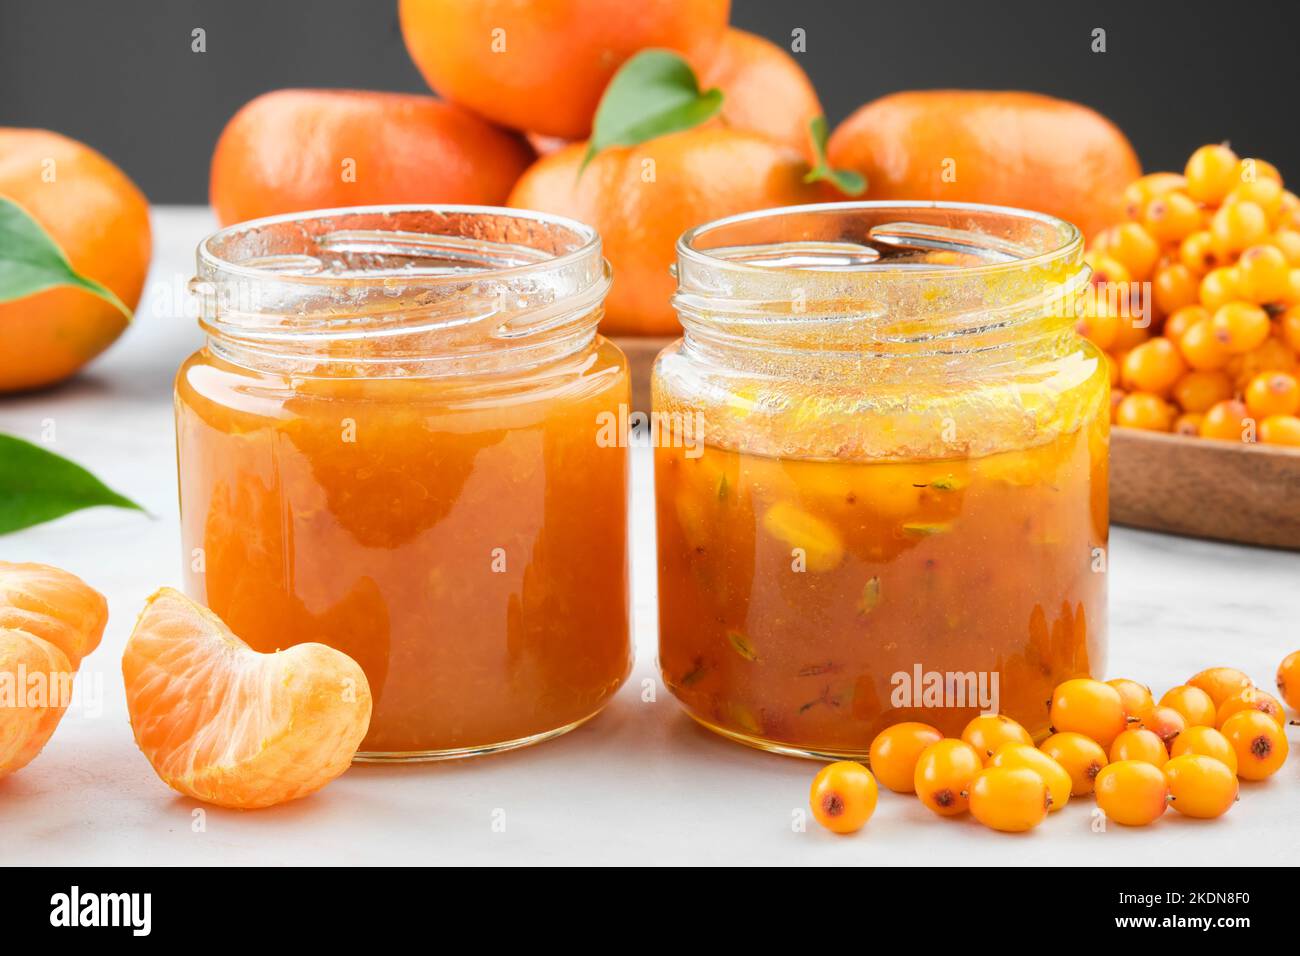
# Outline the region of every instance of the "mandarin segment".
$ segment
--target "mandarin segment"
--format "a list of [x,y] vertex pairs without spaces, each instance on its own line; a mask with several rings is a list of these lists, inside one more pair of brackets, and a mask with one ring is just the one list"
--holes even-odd
[[63,652],[74,669],[98,646],[108,619],[108,611],[106,599],[78,577],[64,570],[43,564],[0,561],[0,628],[20,629],[52,643]]
[[71,682],[76,670],[68,658],[55,644],[21,630],[0,626],[0,778],[21,769],[38,755],[57,727],[69,702]]

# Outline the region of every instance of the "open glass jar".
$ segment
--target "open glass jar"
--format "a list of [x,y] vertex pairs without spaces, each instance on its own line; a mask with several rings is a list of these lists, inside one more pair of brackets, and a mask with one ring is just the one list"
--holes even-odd
[[658,357],[653,385],[655,415],[696,440],[657,443],[656,477],[661,663],[664,680],[696,721],[746,744],[797,755],[865,757],[875,734],[894,722],[920,719],[953,736],[978,712],[1000,711],[1020,721],[1038,738],[1048,733],[1048,698],[1059,681],[1101,670],[1105,651],[1109,375],[1104,357],[1074,331],[1077,299],[1089,285],[1079,232],[1069,224],[1036,213],[963,204],[849,203],[770,210],[719,220],[686,233],[678,243],[678,309],[685,337]]
[[351,655],[364,668],[376,703],[362,759],[432,759],[485,753],[536,742],[574,727],[602,709],[630,670],[626,540],[627,452],[620,444],[600,441],[600,421],[628,402],[628,373],[622,353],[595,333],[610,278],[595,231],[575,222],[513,210],[466,207],[390,207],[325,211],[253,221],[218,232],[200,245],[195,289],[208,344],[182,365],[175,383],[179,478],[187,589],[259,651],[319,640]]

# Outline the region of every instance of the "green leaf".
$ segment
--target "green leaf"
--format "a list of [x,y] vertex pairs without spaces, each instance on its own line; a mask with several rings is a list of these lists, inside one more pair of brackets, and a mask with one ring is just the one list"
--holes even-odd
[[22,298],[57,286],[79,287],[109,302],[130,320],[132,311],[106,286],[75,271],[58,245],[45,229],[21,207],[8,198],[0,197],[0,303]]
[[599,151],[612,146],[632,146],[660,136],[694,127],[712,118],[721,108],[724,94],[717,88],[701,91],[696,75],[684,58],[675,52],[648,48],[638,53],[623,64],[607,86],[595,115],[592,134],[579,173]]
[[110,489],[91,473],[73,462],[17,437],[0,433],[0,535],[42,523],[84,508],[103,505],[144,511],[139,505]]
[[832,167],[827,156],[827,146],[829,134],[828,123],[823,115],[811,119],[809,126],[816,162],[804,178],[805,183],[824,181],[829,182],[845,195],[852,196],[860,195],[867,189],[867,182],[864,176],[856,172],[848,170],[837,170]]

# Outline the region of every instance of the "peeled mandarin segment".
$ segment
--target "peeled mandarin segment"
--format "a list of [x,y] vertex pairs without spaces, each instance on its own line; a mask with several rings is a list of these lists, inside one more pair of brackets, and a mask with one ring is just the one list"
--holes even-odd
[[814,572],[823,572],[833,570],[840,564],[844,556],[843,542],[834,528],[822,520],[790,503],[778,502],[764,513],[762,521],[763,528],[768,534],[795,549],[801,549],[805,554],[807,570]]
[[316,791],[347,769],[368,728],[373,702],[363,670],[348,655],[320,644],[306,643],[269,654],[255,652],[231,632],[213,613],[166,587],[150,598],[127,644],[122,663],[128,709],[137,743],[162,780],[183,794],[221,806],[257,809],[301,797]]
[[75,671],[64,652],[52,643],[21,630],[0,627],[0,778],[20,769],[37,756],[56,729],[66,708]]
[[48,565],[0,561],[0,628],[15,628],[49,641],[65,654],[73,669],[79,667],[80,661],[99,645],[108,617],[107,603],[103,596],[71,573]]

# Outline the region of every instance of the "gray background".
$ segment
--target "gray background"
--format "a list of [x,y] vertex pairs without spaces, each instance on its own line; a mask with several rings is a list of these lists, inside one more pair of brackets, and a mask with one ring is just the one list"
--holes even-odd
[[[1112,117],[1133,140],[1147,169],[1180,168],[1191,149],[1207,140],[1228,139],[1241,153],[1269,159],[1300,181],[1300,43],[1296,0],[1251,0],[1239,3],[1159,0],[1000,0],[996,3],[841,0],[733,0],[732,23],[786,44],[793,26],[807,30],[808,50],[800,60],[813,78],[832,124],[877,95],[900,89],[950,86],[1029,89],[1079,100]],[[48,127],[92,144],[120,164],[155,202],[205,202],[209,157],[223,124],[241,104],[261,92],[289,85],[423,91],[426,87],[405,53],[391,0],[0,0],[0,125]],[[189,32],[198,25],[207,30],[207,53],[191,53]],[[1093,27],[1107,29],[1108,51],[1100,56],[1089,51]]]

